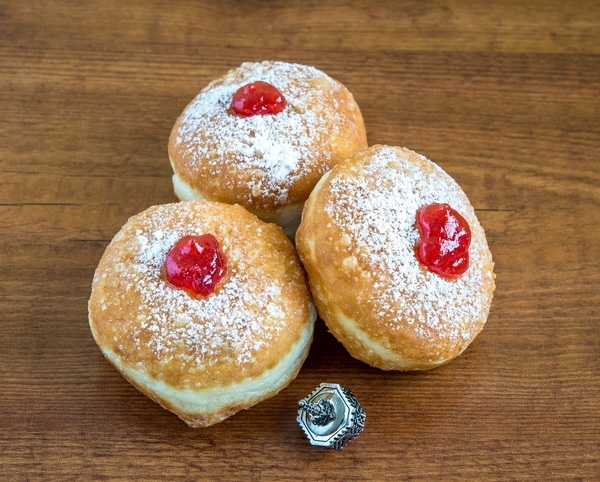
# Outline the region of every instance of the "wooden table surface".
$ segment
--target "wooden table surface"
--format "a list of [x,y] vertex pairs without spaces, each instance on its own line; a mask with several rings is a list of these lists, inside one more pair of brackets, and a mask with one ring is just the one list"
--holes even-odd
[[[600,476],[600,1],[454,1],[197,1],[62,1],[4,0],[0,6],[0,480],[63,480],[598,480]],[[88,329],[87,306],[93,272],[110,239],[129,217],[154,204],[174,202],[166,144],[172,125],[187,103],[211,80],[244,61],[283,60],[316,66],[347,85],[362,108],[370,144],[402,145],[420,152],[441,165],[467,192],[486,231],[496,265],[497,288],[486,328],[462,355],[446,366],[423,373],[382,372],[352,359],[319,320],[310,354],[297,379],[277,396],[212,427],[194,430],[135,390],[104,360]],[[341,452],[310,447],[295,420],[297,402],[324,381],[341,383],[355,392],[367,413],[366,430]]]

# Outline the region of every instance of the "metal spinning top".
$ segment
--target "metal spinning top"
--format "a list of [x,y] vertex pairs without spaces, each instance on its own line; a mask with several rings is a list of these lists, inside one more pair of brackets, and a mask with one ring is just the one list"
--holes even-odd
[[297,421],[312,445],[333,447],[338,450],[342,448],[364,429],[366,415],[358,401],[350,391],[338,384],[332,384],[322,383],[317,389],[304,399],[299,402]]

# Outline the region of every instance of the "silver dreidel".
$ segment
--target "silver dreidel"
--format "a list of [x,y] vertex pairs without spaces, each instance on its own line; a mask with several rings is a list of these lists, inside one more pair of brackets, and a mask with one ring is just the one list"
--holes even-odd
[[331,447],[340,450],[364,429],[366,415],[359,402],[349,390],[338,384],[322,383],[317,389],[304,399],[299,402],[297,421],[312,445]]

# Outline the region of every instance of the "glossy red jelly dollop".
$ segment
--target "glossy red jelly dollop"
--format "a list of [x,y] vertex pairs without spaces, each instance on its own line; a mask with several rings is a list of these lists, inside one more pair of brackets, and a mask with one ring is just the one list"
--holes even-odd
[[469,268],[469,255],[468,251],[471,240],[471,232],[467,221],[456,211],[447,204],[434,203],[422,207],[418,210],[417,217],[418,228],[421,236],[416,248],[416,258],[431,271],[447,278],[455,278],[461,275]]
[[165,275],[169,283],[176,287],[184,289],[192,294],[207,296],[214,292],[218,284],[225,276],[227,272],[227,261],[215,236],[210,233],[197,236],[183,236],[169,251],[165,259],[164,268]]
[[248,117],[256,115],[276,114],[282,111],[286,107],[287,103],[283,95],[275,86],[263,81],[257,81],[248,84],[237,90],[233,97],[231,107],[234,114],[243,117]]

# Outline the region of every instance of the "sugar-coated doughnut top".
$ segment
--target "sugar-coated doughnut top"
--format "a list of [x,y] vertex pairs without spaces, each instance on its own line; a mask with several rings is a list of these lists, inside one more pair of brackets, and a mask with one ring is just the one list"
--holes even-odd
[[[345,157],[366,146],[366,138],[360,112],[351,95],[342,85],[314,67],[280,62],[245,63],[212,82],[189,104],[174,126],[169,145],[169,152],[175,171],[190,185],[208,199],[241,204],[248,208],[258,211],[305,200],[321,175]],[[287,104],[283,111],[275,114],[241,117],[234,114],[231,109],[232,97],[241,86],[257,81],[267,82],[277,88],[284,96]]]
[[[309,202],[308,222],[299,231],[300,242],[306,245],[304,239],[308,236],[318,259],[309,260],[308,272],[318,272],[317,278],[323,280],[324,297],[341,308],[375,339],[406,354],[407,358],[436,360],[454,356],[468,344],[481,329],[488,313],[494,284],[491,258],[483,230],[468,199],[457,183],[438,166],[420,155],[406,149],[383,146],[375,146],[338,165],[315,191]],[[417,260],[415,249],[419,236],[416,216],[419,208],[432,203],[447,203],[467,220],[473,235],[469,249],[470,263],[468,270],[456,279],[447,279],[430,271]]]
[[[310,301],[304,275],[290,242],[279,228],[261,222],[241,207],[198,201],[194,201],[153,207],[130,219],[107,248],[94,277],[93,294],[90,304],[90,314],[99,343],[116,353],[130,366],[144,366],[151,376],[184,386],[202,387],[209,386],[218,378],[225,384],[254,375],[275,364],[299,336],[309,313]],[[162,272],[166,254],[181,237],[211,233],[217,238],[228,261],[228,273],[216,292],[206,297],[195,297],[167,282]]]

